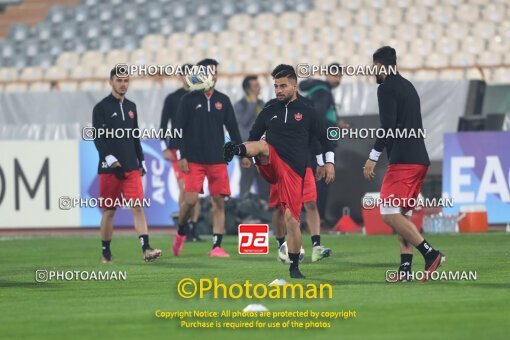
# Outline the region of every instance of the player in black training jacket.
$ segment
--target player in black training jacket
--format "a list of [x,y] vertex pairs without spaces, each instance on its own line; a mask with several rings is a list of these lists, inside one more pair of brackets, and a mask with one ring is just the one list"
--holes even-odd
[[203,185],[205,177],[207,177],[212,203],[213,237],[213,248],[208,255],[212,257],[226,257],[230,256],[221,247],[222,237],[225,231],[225,221],[224,198],[231,195],[227,166],[223,159],[222,149],[225,139],[223,126],[225,125],[231,139],[237,143],[241,142],[240,134],[231,101],[226,95],[214,89],[217,76],[217,61],[210,59],[205,59],[198,63],[199,66],[212,67],[216,70],[211,76],[211,85],[202,91],[193,91],[182,97],[179,107],[175,127],[183,130],[183,137],[177,153],[180,168],[184,175],[185,188],[184,200],[179,213],[178,231],[175,235],[172,248],[174,255],[178,256],[181,252],[188,228],[187,223],[192,211],[198,200],[198,195],[203,192]]
[[[327,139],[325,126],[318,118],[314,109],[297,96],[297,77],[293,69],[286,69],[274,75],[274,85],[277,102],[264,108],[257,118],[250,133],[249,141],[242,144],[226,143],[224,147],[224,159],[228,162],[236,155],[242,157],[255,157],[261,174],[269,183],[277,185],[278,199],[284,217],[287,230],[289,258],[291,262],[289,270],[291,278],[304,278],[299,269],[299,255],[301,247],[301,235],[299,227],[300,215],[302,204],[304,178],[309,160],[309,147],[311,135],[315,136],[327,150],[325,170],[327,183],[334,181],[334,159],[333,146]],[[265,132],[266,140],[259,140]]]
[[[185,79],[186,75],[181,75],[180,80],[182,83],[182,87],[171,93],[165,98],[161,117],[160,128],[165,131],[168,127],[169,122],[173,128],[175,124],[176,115],[181,98],[186,94],[189,93],[189,87]],[[171,138],[167,139],[163,138],[161,141],[161,148],[163,152],[163,158],[171,162],[172,166],[179,188],[179,194],[178,203],[179,207],[182,205],[184,197],[184,175],[179,168],[177,154],[178,142]],[[188,241],[201,241],[196,230],[195,225],[199,217],[200,209],[200,205],[198,201],[189,222],[189,226],[187,238]],[[182,66],[185,69],[191,69],[193,65],[187,64]]]
[[[369,180],[375,176],[374,169],[381,152],[386,148],[390,164],[383,180],[380,196],[384,203],[379,207],[385,223],[391,226],[399,236],[401,257],[401,264],[398,271],[398,275],[385,278],[388,283],[410,280],[413,246],[417,248],[423,256],[425,261],[425,273],[424,280],[427,280],[430,273],[435,271],[445,260],[445,256],[440,252],[432,247],[422,236],[416,227],[410,220],[414,207],[409,204],[418,197],[430,162],[423,138],[378,138],[363,169],[365,178]],[[396,51],[387,45],[378,49],[373,55],[373,61],[379,71],[376,80],[379,85],[377,93],[379,106],[379,112],[382,129],[395,135],[397,130],[414,130],[416,134],[423,128],[419,96],[411,82],[404,78],[398,73],[390,72],[390,67],[396,68]]]
[[[129,83],[129,77],[117,77],[115,68],[110,71],[110,83],[112,90],[111,94],[96,104],[93,110],[93,125],[98,137],[93,140],[99,154],[98,172],[100,179],[100,187],[101,207],[104,209],[100,227],[102,242],[102,263],[108,263],[112,261],[112,256],[110,248],[110,244],[113,232],[113,219],[117,205],[110,202],[119,200],[121,196],[131,204],[134,220],[134,225],[142,245],[143,256],[146,262],[154,260],[161,256],[161,250],[151,248],[149,244],[148,228],[143,208],[140,204],[144,196],[141,178],[146,172],[143,152],[139,138],[133,138],[128,129],[138,129],[138,115],[135,103],[125,98]],[[125,129],[123,138],[117,138],[111,137],[115,131]],[[111,134],[105,134],[99,132],[103,129]]]

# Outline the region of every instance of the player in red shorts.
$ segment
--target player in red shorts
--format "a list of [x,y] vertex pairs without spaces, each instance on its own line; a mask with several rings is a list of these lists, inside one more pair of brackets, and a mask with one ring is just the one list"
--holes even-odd
[[[227,129],[232,140],[237,142],[241,140],[233,108],[230,99],[224,94],[214,89],[216,81],[217,71],[212,74],[211,84],[202,91],[192,91],[181,98],[175,126],[182,129],[183,133],[182,144],[179,148],[179,166],[184,175],[184,200],[179,213],[178,230],[173,240],[172,251],[176,257],[181,254],[188,227],[187,223],[198,200],[199,193],[203,192],[203,181],[207,176],[212,205],[213,235],[213,246],[208,256],[215,257],[229,257],[228,253],[221,247],[222,237],[225,232],[225,217],[224,198],[231,195],[227,167],[223,159],[222,148],[225,138],[223,125]],[[204,59],[197,65],[217,69],[217,61],[210,59]]]
[[[291,262],[289,270],[291,278],[305,278],[299,269],[299,253],[301,248],[300,213],[302,208],[303,182],[308,162],[310,135],[315,136],[327,150],[325,170],[327,183],[334,181],[334,159],[333,146],[327,139],[325,127],[318,118],[314,109],[297,96],[297,77],[293,69],[286,69],[274,75],[274,85],[277,102],[265,107],[258,116],[251,130],[249,141],[239,145],[229,142],[224,145],[224,158],[228,163],[236,155],[242,157],[255,157],[261,175],[271,184],[277,185],[278,200],[285,222],[288,238],[289,257]],[[259,140],[265,132],[267,140]]]
[[[143,152],[139,138],[134,138],[126,133],[124,138],[108,138],[104,134],[99,138],[94,138],[94,143],[99,153],[98,171],[100,179],[100,196],[105,204],[100,207],[104,208],[100,226],[102,241],[102,263],[108,263],[112,261],[112,256],[110,248],[110,244],[113,232],[113,220],[116,207],[113,201],[123,198],[129,202],[133,213],[134,226],[142,245],[143,258],[147,262],[155,260],[161,256],[161,250],[151,248],[149,242],[148,229],[144,211],[141,205],[144,195],[141,177],[146,173]],[[111,94],[100,101],[93,109],[93,128],[98,129],[105,129],[112,132],[117,129],[138,129],[138,124],[136,104],[124,97],[129,86],[129,76],[118,77],[114,68],[110,73],[110,83],[112,90]]]
[[[445,256],[440,252],[432,247],[421,235],[416,227],[410,220],[413,207],[408,204],[410,198],[417,198],[419,193],[430,162],[423,138],[378,138],[363,169],[365,178],[370,180],[375,176],[374,169],[381,152],[386,148],[390,164],[383,181],[380,195],[384,203],[380,208],[385,223],[391,226],[399,236],[401,259],[401,264],[396,277],[386,279],[387,282],[407,281],[410,276],[413,252],[413,246],[417,248],[423,256],[425,261],[425,279],[445,261]],[[378,85],[378,98],[381,126],[386,131],[406,130],[416,130],[423,129],[419,97],[413,85],[398,73],[394,74],[381,72],[376,78]],[[373,56],[373,62],[380,70],[383,65],[387,71],[389,66],[396,66],[396,51],[387,45],[377,50]]]
[[[173,128],[175,118],[180,101],[183,96],[189,92],[189,87],[185,79],[185,75],[181,75],[180,79],[182,83],[182,87],[168,95],[165,99],[161,116],[160,129],[165,130],[168,128],[169,121]],[[178,203],[179,207],[182,205],[184,197],[184,175],[179,168],[179,164],[177,152],[178,145],[174,139],[163,139],[161,141],[161,148],[163,152],[163,158],[171,162],[172,166],[179,188],[179,194]],[[195,225],[199,217],[200,211],[200,204],[198,200],[192,215],[188,223],[189,227],[187,237],[187,241],[202,241],[199,236],[195,227]],[[190,64],[183,65],[183,68],[190,70],[194,66]]]
[[[315,262],[330,256],[332,252],[330,248],[325,247],[321,245],[320,236],[320,218],[317,206],[317,191],[315,181],[324,178],[324,164],[318,167],[317,177],[315,176],[311,167],[307,167],[303,183],[303,203],[306,213],[307,224],[311,235],[312,249],[312,262]],[[272,219],[279,248],[284,243],[285,239],[285,224],[282,213],[280,209],[275,209],[279,207],[277,185],[270,185],[270,191],[269,208],[274,209]]]

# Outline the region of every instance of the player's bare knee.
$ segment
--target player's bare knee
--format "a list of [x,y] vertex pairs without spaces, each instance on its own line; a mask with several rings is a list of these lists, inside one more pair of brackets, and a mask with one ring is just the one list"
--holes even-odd
[[387,225],[392,226],[395,220],[395,216],[392,214],[383,214],[382,217],[383,220]]
[[212,200],[214,204],[214,209],[218,211],[224,210],[224,197],[222,196],[218,196],[214,195],[216,196],[212,196]]
[[304,206],[306,210],[307,211],[312,212],[310,211],[315,211],[317,210],[317,206],[316,202],[312,202],[314,201],[310,202],[306,202],[305,201]]
[[140,215],[144,213],[144,211],[142,207],[138,206],[134,207],[131,207],[132,212],[136,215]]
[[116,211],[116,209],[107,208],[103,210],[103,216],[105,216],[105,218],[113,219]]

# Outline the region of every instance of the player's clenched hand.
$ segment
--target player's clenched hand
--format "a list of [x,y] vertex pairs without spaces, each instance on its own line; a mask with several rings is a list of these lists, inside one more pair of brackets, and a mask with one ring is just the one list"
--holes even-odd
[[117,179],[122,180],[126,178],[125,172],[123,168],[119,162],[118,161],[114,163],[113,163],[111,167],[112,168],[114,169],[114,175],[115,175]]
[[250,168],[251,164],[252,164],[250,159],[246,157],[243,157],[241,160],[241,164],[242,168]]
[[189,168],[188,163],[186,159],[182,159],[180,160],[179,161],[179,168],[183,173],[187,174],[189,172]]
[[376,163],[376,162],[369,159],[366,162],[364,168],[363,166],[363,171],[364,177],[368,180],[370,180],[374,178],[375,177],[375,173],[374,171]]
[[175,161],[175,157],[171,150],[169,149],[165,149],[167,150],[164,150],[163,154],[163,158],[166,160],[171,161]]
[[335,171],[334,164],[330,163],[326,163],[324,167],[325,168],[326,178],[325,180],[326,184],[329,184],[333,182],[335,178]]
[[315,177],[316,181],[318,181],[322,180],[325,176],[326,174],[324,166],[317,166],[316,171]]

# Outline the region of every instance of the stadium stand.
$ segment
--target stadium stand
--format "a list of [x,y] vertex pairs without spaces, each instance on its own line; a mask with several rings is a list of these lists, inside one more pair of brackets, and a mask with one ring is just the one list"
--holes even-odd
[[[436,1],[384,0],[373,1],[301,0],[296,1],[284,0],[275,1],[223,0],[217,1],[137,0],[104,2],[96,0],[56,0],[34,1],[27,0],[18,5],[9,6],[0,16],[0,37],[4,32],[5,36],[0,42],[0,79],[5,91],[17,91],[88,88],[105,75],[102,64],[112,65],[119,62],[140,63],[184,63],[208,56],[218,58],[224,66],[222,71],[234,77],[247,73],[267,74],[278,55],[278,61],[295,64],[299,62],[324,63],[336,60],[351,64],[368,62],[375,45],[390,44],[399,51],[401,68],[408,69],[412,79],[418,80],[482,78],[490,83],[510,83],[510,19],[510,4],[505,1],[472,1],[450,0],[438,7]],[[362,76],[345,81],[371,81]]]

